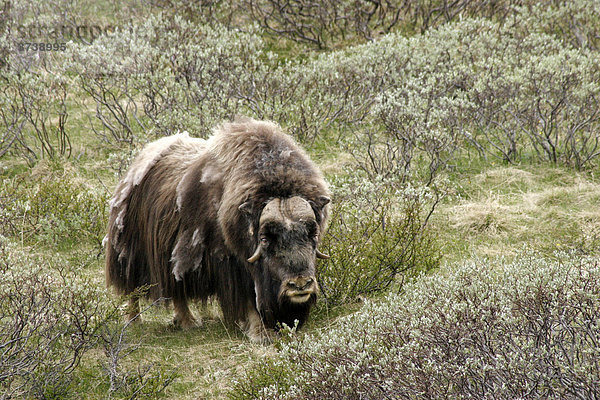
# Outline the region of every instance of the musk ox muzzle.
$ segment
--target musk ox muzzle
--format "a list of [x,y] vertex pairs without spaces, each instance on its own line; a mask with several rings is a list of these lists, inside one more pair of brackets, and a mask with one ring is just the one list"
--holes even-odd
[[301,304],[308,302],[315,296],[318,294],[319,288],[315,276],[299,276],[294,278],[283,281],[281,287],[279,294],[280,302],[289,301],[290,303]]

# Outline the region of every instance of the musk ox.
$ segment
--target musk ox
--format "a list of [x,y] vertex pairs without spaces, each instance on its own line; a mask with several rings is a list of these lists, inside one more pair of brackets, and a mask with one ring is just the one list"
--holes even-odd
[[[316,299],[318,288],[315,276],[315,258],[328,258],[317,247],[326,227],[330,199],[327,186],[320,172],[302,149],[273,122],[239,119],[217,128],[208,140],[192,138],[186,133],[166,137],[149,144],[137,157],[118,185],[110,202],[110,213],[106,246],[106,280],[119,294],[129,294],[144,286],[148,287],[147,296],[152,299],[171,298],[174,308],[174,323],[183,327],[194,326],[196,322],[188,307],[188,299],[205,301],[212,297],[217,299],[228,322],[240,324],[252,341],[264,341],[268,336],[267,329],[277,329],[278,322],[293,326],[296,320],[302,325]],[[135,318],[139,312],[137,300],[132,297],[129,304],[129,318]]]

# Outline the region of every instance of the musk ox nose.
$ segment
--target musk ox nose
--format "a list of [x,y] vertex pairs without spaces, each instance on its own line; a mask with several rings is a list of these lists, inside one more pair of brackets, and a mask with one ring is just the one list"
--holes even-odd
[[313,284],[314,280],[312,277],[297,277],[299,278],[292,279],[287,282],[287,285],[293,290],[297,290],[299,291],[306,290]]
[[318,286],[315,278],[311,276],[300,276],[286,280],[282,285],[280,295],[285,297],[289,301],[293,303],[304,303],[308,301],[312,298],[314,301],[314,295],[316,295],[318,291]]

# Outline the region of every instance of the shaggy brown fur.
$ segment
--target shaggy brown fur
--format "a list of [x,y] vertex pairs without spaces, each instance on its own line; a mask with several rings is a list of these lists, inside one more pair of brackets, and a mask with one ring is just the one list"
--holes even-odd
[[228,321],[240,321],[253,325],[257,311],[266,327],[273,328],[277,322],[304,321],[314,300],[298,305],[278,299],[282,276],[295,279],[286,269],[289,262],[265,252],[259,261],[253,264],[247,261],[265,240],[260,218],[265,205],[274,199],[300,198],[293,204],[306,204],[313,211],[317,229],[309,239],[306,228],[306,210],[289,220],[286,233],[278,239],[282,248],[302,248],[303,261],[294,260],[297,275],[308,282],[304,276],[313,275],[316,246],[325,229],[328,213],[328,190],[320,172],[293,140],[274,123],[244,119],[220,126],[208,140],[190,138],[187,134],[180,134],[154,141],[142,151],[118,186],[112,199],[107,238],[106,277],[108,286],[114,286],[118,293],[127,294],[144,285],[150,285],[148,296],[153,299],[161,297],[173,298],[179,317],[186,319],[187,299],[206,300],[213,295],[217,298]]

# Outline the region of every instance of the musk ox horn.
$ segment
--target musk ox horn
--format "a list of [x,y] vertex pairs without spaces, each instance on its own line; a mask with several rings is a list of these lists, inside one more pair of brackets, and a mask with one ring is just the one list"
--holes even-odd
[[261,246],[259,245],[256,250],[254,254],[249,258],[246,260],[250,263],[253,263],[257,261],[260,257],[261,253]]
[[330,257],[330,256],[321,252],[320,252],[317,248],[316,253],[317,258],[322,259],[329,259]]

